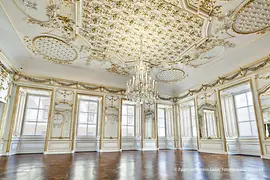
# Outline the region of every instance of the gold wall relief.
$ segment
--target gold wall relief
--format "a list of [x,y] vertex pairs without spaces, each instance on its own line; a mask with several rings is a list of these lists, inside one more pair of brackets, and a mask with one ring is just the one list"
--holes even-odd
[[120,115],[120,104],[121,106],[120,98],[117,96],[105,96],[105,117],[103,125],[103,138],[106,139],[119,139],[119,138],[120,132],[119,134],[120,129],[119,125]]
[[74,91],[67,90],[63,89],[56,89],[55,92],[54,104],[53,109],[53,120],[51,126],[51,139],[70,139],[72,130],[71,127],[72,127],[72,123],[74,119],[73,112],[74,108],[73,103],[74,105]]

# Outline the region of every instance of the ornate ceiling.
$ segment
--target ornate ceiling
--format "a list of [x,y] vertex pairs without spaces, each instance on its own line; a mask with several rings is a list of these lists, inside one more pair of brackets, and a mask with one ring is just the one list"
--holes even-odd
[[[31,30],[22,32],[22,41],[32,57],[57,64],[97,70],[127,77],[134,73],[135,66],[140,56],[140,49],[142,45],[142,52],[141,56],[150,68],[151,72],[161,83],[174,83],[182,81],[189,76],[190,69],[199,69],[217,62],[225,54],[242,44],[234,40],[244,34],[265,33],[269,32],[270,16],[270,0],[264,0],[149,0],[11,0],[13,1],[1,0],[6,8],[12,4],[16,7],[14,11],[20,12],[23,16],[23,22],[16,26],[16,30],[25,29]],[[7,15],[14,13],[7,10]]]

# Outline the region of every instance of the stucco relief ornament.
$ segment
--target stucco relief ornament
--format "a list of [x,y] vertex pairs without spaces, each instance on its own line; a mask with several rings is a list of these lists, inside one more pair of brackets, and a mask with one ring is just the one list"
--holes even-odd
[[[223,39],[219,39],[212,37],[205,40],[205,41],[194,48],[185,54],[180,60],[180,62],[186,65],[191,67],[196,68],[200,66],[205,64],[204,61],[209,62],[215,58],[215,56],[213,57],[206,57],[201,55],[204,54],[211,50],[212,49],[218,46],[220,47],[229,48],[235,47],[235,44],[230,42]],[[202,62],[199,64],[195,64],[194,62],[195,60],[198,61],[200,60]]]
[[110,68],[107,69],[108,72],[109,70],[109,72],[121,75],[128,75],[129,73],[122,67],[116,64],[112,64]]
[[37,0],[21,0],[21,2],[24,7],[27,11],[37,11],[38,9]]
[[75,22],[71,19],[58,13],[60,10],[59,6],[58,6],[55,4],[50,4],[50,5],[46,7],[46,15],[49,19],[49,21],[45,21],[45,22],[37,20],[29,16],[26,19],[27,23],[35,25],[39,25],[41,27],[50,29],[55,30],[60,30],[62,34],[62,38],[67,42],[73,42],[76,38],[75,26]]
[[58,64],[72,64],[78,57],[78,53],[76,49],[75,48],[64,41],[63,40],[53,36],[49,36],[45,35],[47,36],[38,36],[33,39],[33,40],[26,36],[24,38],[25,43],[26,41],[27,47],[30,51],[31,50],[34,55],[38,55],[44,59],[54,62]]
[[245,76],[247,73],[247,69],[245,68],[240,68],[240,72],[241,76]]

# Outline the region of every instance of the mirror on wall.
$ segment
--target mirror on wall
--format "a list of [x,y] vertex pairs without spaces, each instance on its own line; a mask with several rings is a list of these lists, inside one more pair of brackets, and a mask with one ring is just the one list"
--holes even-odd
[[219,138],[220,136],[218,116],[217,101],[217,95],[215,89],[213,92],[205,93],[197,96],[197,111],[198,115],[199,131],[199,137],[202,138],[212,139],[213,138]]
[[105,117],[104,130],[103,135],[105,139],[118,139],[119,135],[119,116],[120,98],[116,96],[106,96],[105,99]]
[[53,110],[52,122],[51,127],[51,138],[54,139],[59,139],[70,138],[71,132],[71,127],[73,118],[74,92],[70,90],[60,89],[56,89],[55,92],[55,100]]
[[267,89],[260,93],[260,100],[262,116],[263,120],[265,133],[265,137],[269,138],[270,136],[270,84]]
[[145,104],[144,107],[144,139],[155,139],[156,137],[156,124],[155,109],[156,111],[155,107],[155,104]]

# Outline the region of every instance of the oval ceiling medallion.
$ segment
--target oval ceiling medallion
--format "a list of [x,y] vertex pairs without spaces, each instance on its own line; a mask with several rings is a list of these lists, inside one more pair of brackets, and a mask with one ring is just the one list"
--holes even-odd
[[41,0],[43,1],[37,0],[13,0],[14,3],[18,8],[21,11],[27,16],[33,19],[38,21],[45,22],[49,21],[50,19],[48,15],[48,7],[52,4],[54,4],[54,0]]
[[187,77],[185,72],[181,69],[177,68],[172,68],[164,70],[163,70],[158,73],[157,72],[156,78],[158,81],[166,83],[170,83],[182,81],[183,79]]
[[193,60],[189,63],[194,67],[198,67],[206,64],[209,63],[214,60],[218,57],[224,52],[225,48],[224,46],[216,46],[214,47],[208,51],[200,55],[198,59]]
[[266,29],[270,26],[270,15],[269,17],[270,11],[270,1],[268,0],[251,0],[246,4],[236,13],[234,21],[232,28],[236,33],[245,34],[255,33]]
[[33,39],[33,43],[34,47],[45,59],[50,60],[57,63],[62,64],[69,64],[73,62],[73,61],[77,59],[78,55],[77,51],[71,46],[64,41],[58,38],[51,36],[38,36]]

